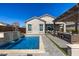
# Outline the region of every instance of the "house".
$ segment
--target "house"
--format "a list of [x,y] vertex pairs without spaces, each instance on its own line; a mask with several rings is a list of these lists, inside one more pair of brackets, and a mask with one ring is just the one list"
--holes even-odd
[[45,28],[46,32],[48,30],[53,30],[53,21],[55,18],[55,17],[48,14],[46,14],[39,17],[39,18],[45,21],[46,22],[45,24]]
[[[26,34],[45,34],[45,32],[49,30],[49,31],[53,31],[54,29],[54,22],[53,22],[55,18],[55,17],[52,16],[48,14],[46,14],[44,15],[39,17],[35,16],[27,20],[26,19],[25,25],[26,23]],[[60,25],[65,24],[62,22],[58,22],[55,24]]]
[[45,33],[45,21],[35,16],[36,17],[33,17],[30,19],[26,21],[26,33],[29,34],[40,34],[38,33],[43,34]]

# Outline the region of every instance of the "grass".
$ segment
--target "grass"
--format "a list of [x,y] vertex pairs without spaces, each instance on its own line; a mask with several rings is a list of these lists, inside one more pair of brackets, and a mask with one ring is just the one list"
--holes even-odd
[[53,43],[63,52],[67,57],[68,55],[68,53],[56,43],[49,37],[47,35],[46,33],[46,35],[51,41]]

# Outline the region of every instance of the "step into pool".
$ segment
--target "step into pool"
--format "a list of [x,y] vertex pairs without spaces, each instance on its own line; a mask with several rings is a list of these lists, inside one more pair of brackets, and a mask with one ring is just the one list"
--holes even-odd
[[21,38],[16,41],[13,41],[8,44],[5,45],[0,47],[0,49],[39,49],[39,44],[40,40],[39,42],[39,36],[29,36]]

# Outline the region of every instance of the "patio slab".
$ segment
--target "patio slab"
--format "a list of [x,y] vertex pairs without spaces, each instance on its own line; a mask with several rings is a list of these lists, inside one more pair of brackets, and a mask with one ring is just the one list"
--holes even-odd
[[47,33],[46,35],[52,39],[50,40],[52,40],[58,45],[62,48],[67,48],[67,44],[70,44],[68,42],[59,38],[55,36],[50,35],[52,34]]
[[42,37],[44,45],[46,52],[45,56],[46,55],[51,56],[65,56],[63,52],[59,50],[61,49],[57,48],[57,46],[53,43],[44,35],[42,35]]

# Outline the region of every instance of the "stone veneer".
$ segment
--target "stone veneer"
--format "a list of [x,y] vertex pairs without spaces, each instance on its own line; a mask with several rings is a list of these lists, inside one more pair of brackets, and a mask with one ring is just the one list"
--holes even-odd
[[79,44],[79,34],[75,34],[71,35],[71,43],[74,44]]

